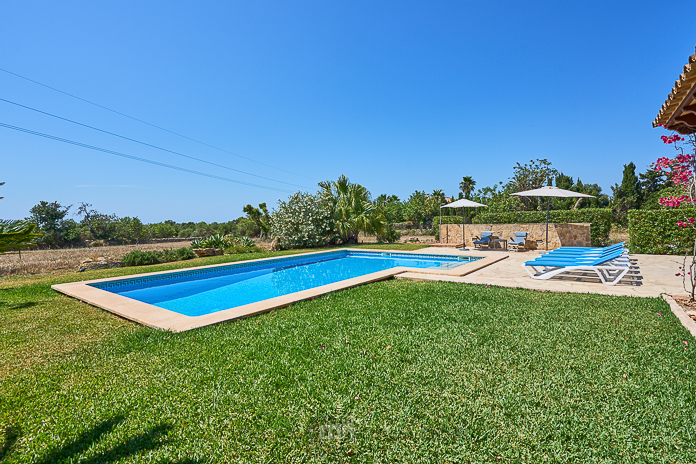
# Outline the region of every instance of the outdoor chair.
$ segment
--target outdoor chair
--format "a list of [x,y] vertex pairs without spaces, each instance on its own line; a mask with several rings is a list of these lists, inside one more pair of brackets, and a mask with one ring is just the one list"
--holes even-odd
[[622,248],[601,253],[597,255],[589,254],[555,254],[551,253],[540,256],[534,260],[526,262],[522,266],[533,279],[546,280],[563,273],[582,272],[595,272],[604,285],[615,285],[625,276],[630,267],[630,261],[627,252]]
[[515,236],[508,241],[508,248],[512,247],[519,251],[521,247],[522,249],[526,249],[526,244],[527,232],[515,232]]
[[491,244],[493,239],[493,231],[483,231],[485,232],[481,232],[481,237],[478,239],[473,241],[474,245],[474,248],[477,248],[482,249],[483,245],[486,245],[487,248],[491,248]]

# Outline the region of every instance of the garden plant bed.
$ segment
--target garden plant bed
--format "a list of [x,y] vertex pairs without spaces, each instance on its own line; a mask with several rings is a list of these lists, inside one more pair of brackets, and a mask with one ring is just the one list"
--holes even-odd
[[555,293],[442,282],[387,281],[337,292],[263,315],[178,334],[145,328],[49,290],[51,284],[279,255],[257,252],[133,269],[110,269],[65,276],[40,276],[7,278],[0,287],[0,447],[7,462],[109,461],[198,462],[314,461],[319,462],[607,462],[692,462],[696,459],[695,430],[696,398],[693,377],[696,361],[689,333],[678,322],[662,299]]
[[692,319],[696,320],[696,302],[692,300],[687,296],[681,296],[673,296],[672,297]]

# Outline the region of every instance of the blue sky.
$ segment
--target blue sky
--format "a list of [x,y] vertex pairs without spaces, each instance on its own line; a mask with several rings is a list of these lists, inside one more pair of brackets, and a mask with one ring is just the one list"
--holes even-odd
[[[651,1],[500,2],[204,2],[61,2],[7,2],[0,17],[0,67],[146,121],[248,158],[244,159],[155,129],[0,71],[0,97],[197,158],[294,185],[268,181],[183,158],[0,102],[0,122],[180,167],[283,190],[313,190],[317,182],[344,174],[373,192],[395,194],[404,200],[415,189],[455,194],[462,176],[473,176],[479,188],[509,178],[513,164],[546,157],[558,169],[586,183],[599,183],[608,194],[613,183],[620,182],[622,165],[633,160],[641,171],[658,157],[671,154],[651,124],[696,43],[691,21],[696,15],[696,3],[681,4],[677,12],[671,4]],[[249,187],[141,163],[0,127],[0,197],[0,218],[23,218],[40,199],[69,205],[87,201],[100,211],[154,221],[228,221],[241,215],[244,204],[266,202],[271,206],[290,193]]]

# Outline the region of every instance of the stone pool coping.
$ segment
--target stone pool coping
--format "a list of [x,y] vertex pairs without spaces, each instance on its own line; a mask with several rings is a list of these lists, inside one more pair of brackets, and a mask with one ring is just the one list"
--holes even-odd
[[[52,285],[51,289],[105,310],[122,317],[150,327],[176,332],[180,332],[267,312],[302,301],[315,298],[335,291],[392,278],[399,274],[411,272],[444,276],[462,277],[490,265],[507,258],[507,254],[486,257],[460,265],[450,270],[421,269],[405,267],[397,267],[293,293],[200,316],[188,316],[94,287],[89,284],[121,280],[136,277],[142,277],[167,274],[190,270],[228,266],[242,262],[246,263],[271,261],[279,257],[272,257],[149,273],[137,274],[108,278]],[[411,251],[339,248],[329,251],[358,251],[386,253],[421,254],[420,250]],[[304,253],[285,256],[300,257],[328,253],[324,251]],[[472,256],[465,252],[454,254],[458,256]],[[453,252],[446,255],[452,256]]]

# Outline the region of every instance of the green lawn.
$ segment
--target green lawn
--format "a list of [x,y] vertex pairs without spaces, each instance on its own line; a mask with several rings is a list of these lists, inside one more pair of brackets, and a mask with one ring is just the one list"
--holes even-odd
[[[133,273],[133,268],[72,275],[8,279],[0,285],[0,461],[15,462],[386,462],[696,462],[696,363],[688,334],[662,300],[554,293],[446,283],[386,281],[347,290],[255,317],[175,335],[142,327],[50,291],[51,283]],[[143,268],[139,272],[257,257],[249,254]]]

